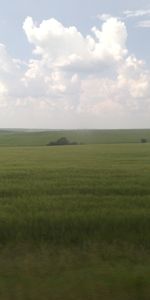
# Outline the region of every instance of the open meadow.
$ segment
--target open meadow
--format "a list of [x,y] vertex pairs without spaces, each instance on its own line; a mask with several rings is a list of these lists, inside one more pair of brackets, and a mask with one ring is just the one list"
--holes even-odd
[[64,136],[72,142],[74,141],[80,144],[112,144],[133,143],[140,143],[142,139],[146,139],[150,143],[150,129],[132,129],[134,130],[129,129],[123,130],[125,129],[117,130],[79,130],[40,130],[42,131],[34,130],[15,130],[17,129],[12,130],[6,129],[8,130],[0,130],[0,145],[5,147],[10,146],[18,147],[16,146],[46,146],[49,142],[54,141]]
[[[123,144],[98,144],[52,147],[43,146],[31,147],[16,147],[4,146],[0,148],[0,300],[7,300],[48,300],[100,300],[150,300],[150,143],[137,143]],[[144,136],[139,132],[139,138]]]

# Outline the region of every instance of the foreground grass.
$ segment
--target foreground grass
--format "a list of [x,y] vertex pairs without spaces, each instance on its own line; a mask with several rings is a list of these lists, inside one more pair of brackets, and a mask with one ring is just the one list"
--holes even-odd
[[0,155],[0,285],[0,299],[109,299],[149,299],[150,291],[150,187],[150,144],[140,145],[94,145],[84,146],[21,148],[0,148]]
[[[101,247],[94,246],[86,248],[66,248],[51,247],[47,245],[43,245],[40,247],[21,245],[15,248],[6,248],[1,253],[0,266],[1,264],[0,275],[0,299],[69,299],[77,299],[81,300],[86,299],[94,300],[103,299],[125,299],[149,299],[150,291],[150,279],[149,256],[140,249],[136,249],[128,246],[120,247],[116,245],[101,244]],[[125,255],[125,249],[129,253]]]

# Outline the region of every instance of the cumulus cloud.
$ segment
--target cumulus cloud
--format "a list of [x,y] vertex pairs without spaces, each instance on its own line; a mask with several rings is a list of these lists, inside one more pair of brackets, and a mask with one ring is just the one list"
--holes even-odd
[[76,59],[82,59],[87,60],[90,58],[95,58],[100,60],[104,60],[108,56],[112,57],[112,59],[117,59],[121,57],[126,51],[125,46],[127,35],[125,24],[115,18],[111,17],[102,25],[102,29],[99,29],[93,26],[92,30],[95,36],[93,37],[91,34],[85,37],[74,27],[65,28],[61,23],[54,19],[47,20],[42,22],[39,27],[36,26],[31,18],[27,17],[23,25],[23,28],[27,36],[29,42],[35,46],[34,53],[40,55],[51,63],[53,63],[58,66],[64,62],[69,59],[74,61]]
[[80,32],[74,27],[65,28],[61,23],[54,19],[45,20],[41,23],[39,27],[36,26],[31,17],[27,17],[23,25],[23,28],[27,36],[29,42],[35,46],[34,53],[39,54],[47,59],[52,60],[57,59],[58,61],[64,57],[71,54],[75,52],[78,55],[84,54],[85,50],[86,42]]
[[[100,120],[105,116],[106,122],[118,114],[120,119],[133,112],[146,111],[150,109],[149,96],[150,98],[150,72],[146,67],[145,62],[130,54],[127,48],[127,30],[125,24],[121,20],[114,17],[103,15],[100,19],[104,21],[99,28],[93,27],[88,35],[84,36],[75,26],[66,27],[58,21],[54,19],[44,20],[38,25],[33,21],[31,17],[26,18],[23,25],[23,29],[27,37],[28,42],[33,45],[33,51],[31,59],[25,63],[10,57],[4,45],[0,45],[0,60],[1,64],[0,79],[0,105],[9,111],[15,118],[16,114],[32,116],[33,126],[42,125],[42,119],[46,127],[69,127],[69,121],[74,120],[73,124],[82,123],[86,127],[90,119],[97,122],[95,126],[100,126]],[[58,118],[58,126],[55,118]],[[128,16],[132,14],[128,12]]]
[[103,24],[101,29],[93,27],[91,31],[91,34],[85,37],[74,27],[65,28],[61,23],[53,19],[42,22],[38,28],[34,23],[31,18],[28,17],[25,21],[23,27],[30,43],[34,44],[34,54],[39,55],[38,59],[32,59],[29,63],[28,69],[24,77],[24,82],[29,85],[33,82],[37,81],[39,87],[42,83],[44,90],[49,83],[49,85],[47,90],[57,92],[65,95],[72,89],[73,83],[71,78],[78,74],[78,82],[80,86],[81,81],[94,74],[101,77],[116,73],[116,65],[120,63],[123,60],[127,53],[126,45],[127,33],[124,23],[112,17]]

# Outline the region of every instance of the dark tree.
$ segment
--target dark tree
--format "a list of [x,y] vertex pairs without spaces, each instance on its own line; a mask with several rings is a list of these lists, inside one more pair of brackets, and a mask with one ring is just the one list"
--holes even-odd
[[141,143],[147,143],[147,139],[146,138],[142,138],[141,141]]
[[50,142],[46,145],[50,146],[54,146],[69,145],[74,145],[78,144],[75,142],[69,142],[69,141],[66,137],[62,137],[58,139],[58,140]]

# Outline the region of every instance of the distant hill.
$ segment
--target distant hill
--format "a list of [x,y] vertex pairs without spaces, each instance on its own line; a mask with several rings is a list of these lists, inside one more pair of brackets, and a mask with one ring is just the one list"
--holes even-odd
[[146,142],[150,142],[150,129],[142,129],[120,130],[47,130],[21,129],[12,129],[14,130],[6,129],[0,129],[0,146],[45,146],[49,143],[57,140],[64,136],[70,141],[74,141],[79,144],[105,144],[128,143],[141,143],[142,139],[146,140]]

